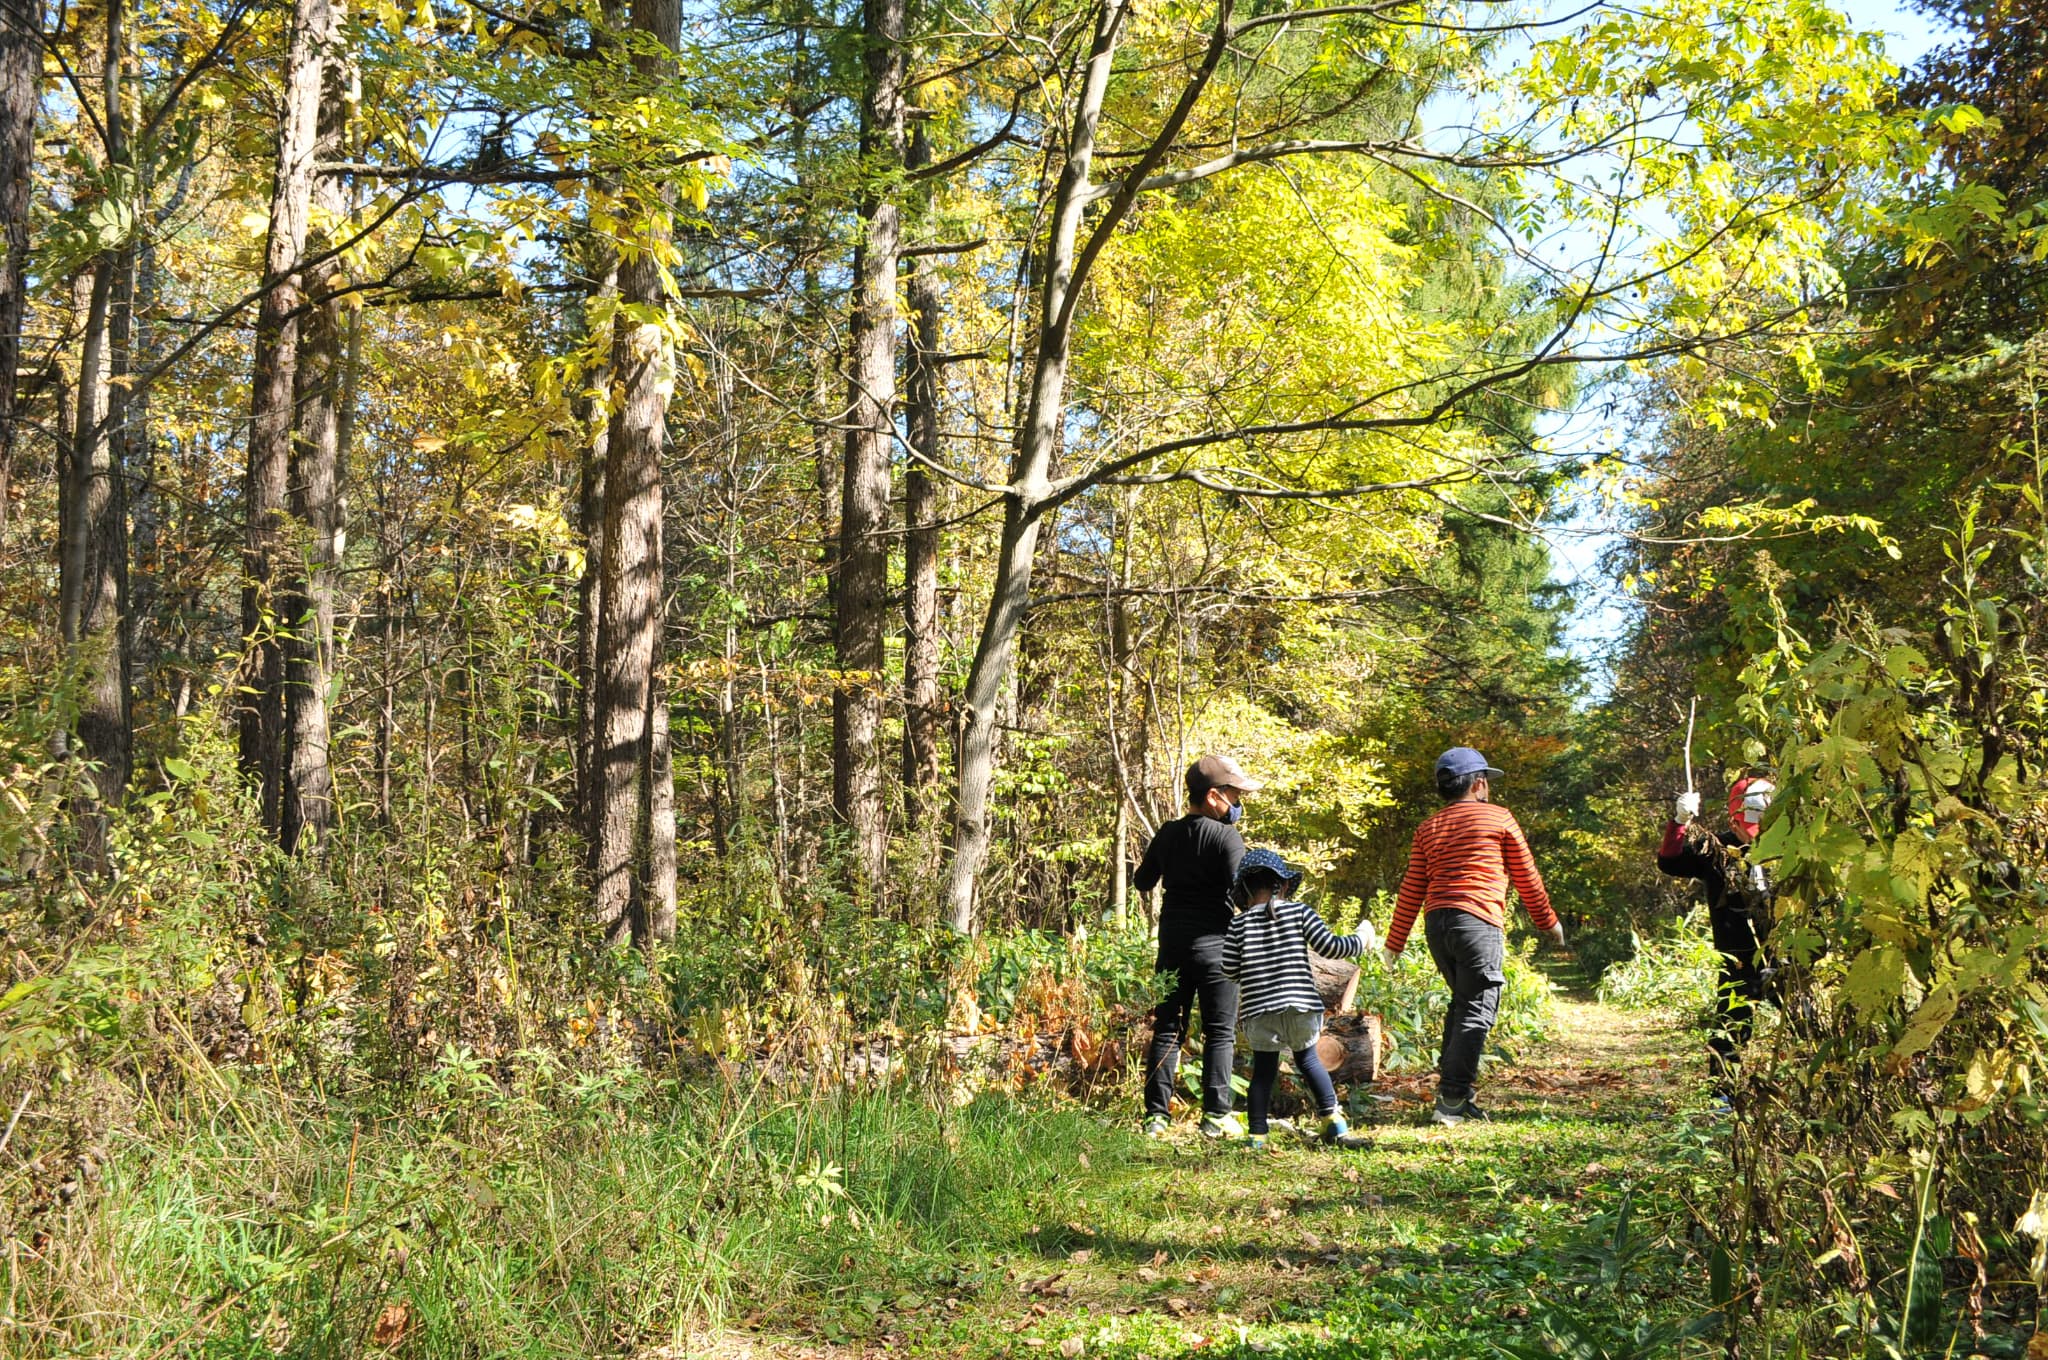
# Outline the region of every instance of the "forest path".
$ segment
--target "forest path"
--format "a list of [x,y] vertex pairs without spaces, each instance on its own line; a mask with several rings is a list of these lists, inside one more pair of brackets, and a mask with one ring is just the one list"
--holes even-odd
[[[1566,1297],[1558,1249],[1602,1230],[1593,1220],[1676,1161],[1702,1159],[1710,1142],[1694,1036],[1665,1020],[1561,993],[1550,1041],[1482,1076],[1480,1095],[1493,1120],[1449,1129],[1428,1124],[1433,1073],[1384,1077],[1363,1100],[1372,1148],[1345,1153],[1277,1133],[1267,1153],[1206,1142],[1184,1121],[1172,1138],[1152,1143],[1106,1124],[1075,1149],[1075,1175],[1045,1189],[1041,1218],[1011,1250],[968,1257],[926,1294],[897,1296],[866,1314],[777,1319],[753,1335],[729,1334],[716,1349],[763,1358],[841,1355],[1112,1357],[1151,1360],[1196,1353],[1476,1357],[1495,1354],[1492,1341],[1528,1341],[1531,1305]],[[850,1277],[835,1293],[857,1298],[861,1281]]]

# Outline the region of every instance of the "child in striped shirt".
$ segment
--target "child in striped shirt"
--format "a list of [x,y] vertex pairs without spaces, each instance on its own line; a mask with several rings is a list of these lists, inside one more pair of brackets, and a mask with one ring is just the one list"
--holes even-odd
[[1365,1146],[1365,1136],[1352,1133],[1338,1109],[1335,1087],[1317,1052],[1324,1008],[1309,965],[1309,950],[1331,959],[1356,959],[1372,946],[1370,922],[1362,922],[1356,935],[1337,936],[1310,906],[1293,899],[1303,874],[1271,850],[1255,849],[1244,854],[1232,893],[1243,909],[1232,921],[1225,942],[1223,970],[1240,983],[1239,1019],[1246,1046],[1254,1055],[1248,1098],[1249,1145],[1256,1150],[1266,1146],[1270,1100],[1278,1078],[1280,1053],[1292,1053],[1296,1069],[1316,1101],[1323,1140],[1347,1148]]

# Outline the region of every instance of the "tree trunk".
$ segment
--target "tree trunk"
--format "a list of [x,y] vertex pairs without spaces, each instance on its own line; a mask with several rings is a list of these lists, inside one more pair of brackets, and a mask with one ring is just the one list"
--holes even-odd
[[[98,869],[106,869],[105,811],[124,795],[130,776],[132,729],[130,706],[130,623],[128,619],[126,504],[118,435],[124,415],[124,389],[112,380],[125,375],[131,332],[133,241],[107,244],[92,267],[83,327],[73,445],[69,460],[70,486],[61,533],[60,632],[82,684],[77,722],[78,753],[92,764],[98,804],[79,819],[84,858]],[[108,5],[103,83],[106,148],[111,164],[126,164],[122,89],[123,13],[118,3]]]
[[[345,357],[342,307],[336,291],[340,261],[321,262],[306,290],[310,297],[296,356],[299,432],[289,496],[297,538],[294,578],[285,590],[285,675],[286,767],[281,810],[280,842],[287,853],[318,846],[331,828],[334,815],[328,699],[334,660],[335,597],[343,548],[342,486],[345,475]],[[331,2],[317,46],[325,58],[316,157],[338,159],[344,145],[348,104],[348,73],[339,53],[342,5]],[[329,231],[346,220],[348,204],[340,178],[326,175],[315,182],[313,202],[323,225],[308,234],[316,255],[327,244]]]
[[648,940],[665,943],[675,939],[677,899],[676,824],[669,702],[666,685],[657,673],[650,687],[648,766],[646,782],[646,854],[645,893]]
[[[578,527],[585,554],[577,598],[576,708],[573,759],[575,774],[575,822],[584,839],[585,871],[595,873],[600,776],[597,755],[597,684],[605,510],[605,476],[610,424],[607,406],[613,378],[611,363],[613,322],[603,322],[601,338],[591,324],[592,315],[610,317],[618,295],[619,265],[615,242],[585,221],[580,239],[584,257],[575,263],[586,295],[581,325],[590,367],[582,375],[572,409],[581,435],[578,480]],[[601,0],[603,31],[593,49],[608,50],[622,13],[617,0]],[[601,188],[614,192],[617,185],[606,181]]]
[[1049,500],[1051,465],[1059,447],[1071,329],[1067,305],[1096,132],[1128,0],[1105,0],[1098,22],[1056,198],[1048,242],[1036,364],[1028,406],[1005,497],[1005,517],[991,597],[963,701],[963,725],[955,795],[953,845],[945,914],[948,925],[964,934],[973,932],[976,882],[989,843],[988,794],[993,783],[998,705],[1009,677],[1015,643],[1027,609],[1041,515]]
[[244,777],[259,788],[262,824],[274,833],[281,830],[284,774],[284,663],[280,629],[292,621],[278,618],[277,578],[286,550],[288,475],[292,459],[301,284],[299,272],[307,237],[323,85],[323,40],[331,31],[330,0],[295,0],[268,223],[264,284],[255,333],[251,412],[245,485],[242,623],[244,644],[238,724],[240,764]]
[[[905,601],[903,786],[907,826],[920,827],[930,794],[939,781],[943,718],[939,710],[938,553],[938,486],[934,474],[913,455],[905,470]],[[913,454],[937,461],[940,451],[940,393],[937,362],[942,343],[942,294],[931,264],[915,265],[906,290],[912,329],[911,359],[906,384],[907,439]],[[930,144],[921,124],[912,139],[907,165],[914,170],[930,162]]]
[[861,114],[862,173],[870,182],[860,207],[864,230],[853,259],[856,292],[849,330],[848,420],[842,482],[836,656],[842,676],[834,701],[834,809],[850,828],[857,889],[879,903],[886,883],[887,829],[882,797],[880,731],[888,604],[888,529],[896,379],[897,331],[896,302],[900,217],[895,178],[904,158],[904,0],[863,0],[866,85]]
[[[668,883],[638,880],[637,870],[661,871],[647,859],[645,782],[652,767],[648,752],[652,710],[650,691],[660,662],[664,584],[661,457],[674,368],[670,332],[664,321],[617,317],[613,361],[615,385],[605,476],[605,516],[597,667],[598,805],[594,826],[593,915],[609,941],[647,942],[651,925],[647,903],[673,899],[673,859]],[[637,205],[639,246],[620,267],[621,307],[665,310],[668,302],[655,252],[669,239],[668,203],[659,198]],[[679,40],[680,12],[678,0],[633,0],[632,27],[671,52]],[[643,52],[633,59],[638,72],[652,82],[672,75],[670,58]]]
[[[582,438],[579,477],[579,526],[585,549],[584,569],[578,583],[577,720],[575,760],[577,779],[577,821],[585,836],[586,868],[594,871],[600,778],[596,729],[596,699],[605,527],[605,478],[610,421],[597,400],[579,396],[575,409]],[[593,239],[594,263],[585,282],[593,304],[616,298],[619,261],[609,242]],[[584,380],[586,392],[608,393],[612,376],[609,344],[592,350],[599,355]]]
[[10,512],[10,484],[16,425],[17,377],[21,359],[20,342],[24,319],[29,213],[34,157],[34,131],[40,102],[42,59],[40,26],[42,5],[10,1],[0,5],[0,229],[5,235],[0,240],[0,529],[4,529]]

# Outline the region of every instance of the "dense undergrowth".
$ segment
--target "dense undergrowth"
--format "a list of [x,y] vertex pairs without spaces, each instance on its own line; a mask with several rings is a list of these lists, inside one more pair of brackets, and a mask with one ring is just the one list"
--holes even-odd
[[[412,812],[448,834],[338,836],[317,873],[283,860],[258,833],[217,728],[194,721],[181,759],[165,762],[157,788],[105,822],[106,878],[76,871],[67,762],[48,757],[63,689],[21,694],[4,726],[7,984],[0,1001],[1,1207],[8,1242],[3,1348],[17,1355],[337,1355],[398,1348],[425,1355],[638,1353],[741,1321],[795,1313],[849,1318],[949,1274],[977,1243],[1013,1242],[1035,1224],[1058,1236],[1064,1197],[1092,1147],[1123,1139],[1156,979],[1144,925],[961,938],[865,915],[830,893],[803,902],[751,895],[739,870],[687,902],[675,945],[648,956],[595,947],[559,884],[575,880],[543,836],[525,865],[484,858],[430,805]],[[1428,1061],[1446,997],[1432,969],[1369,966],[1360,1003],[1385,1014],[1393,1067]],[[1519,953],[1499,1035],[1509,1052],[1546,1032],[1550,987]]]

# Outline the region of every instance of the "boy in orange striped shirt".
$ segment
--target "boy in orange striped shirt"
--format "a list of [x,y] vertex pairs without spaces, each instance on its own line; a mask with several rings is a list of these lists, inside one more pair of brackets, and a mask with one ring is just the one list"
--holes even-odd
[[1436,788],[1445,805],[1417,828],[1383,953],[1389,968],[1397,964],[1419,912],[1432,958],[1453,993],[1445,1021],[1439,1068],[1439,1088],[1432,1119],[1448,1126],[1487,1117],[1472,1099],[1480,1059],[1496,1015],[1504,980],[1506,896],[1512,884],[1535,925],[1561,947],[1565,937],[1519,824],[1507,809],[1490,804],[1490,779],[1500,775],[1477,750],[1457,746],[1444,752],[1435,763]]

